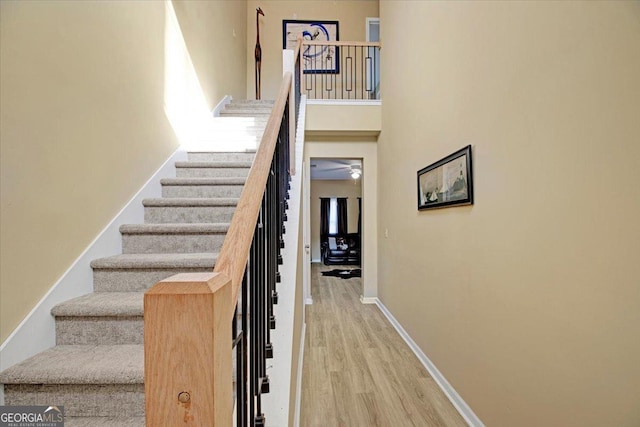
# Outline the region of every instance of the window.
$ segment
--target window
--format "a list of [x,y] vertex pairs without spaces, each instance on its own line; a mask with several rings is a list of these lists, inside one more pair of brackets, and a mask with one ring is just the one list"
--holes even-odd
[[331,198],[330,200],[330,204],[329,227],[329,234],[337,234],[338,232],[338,226],[337,203],[337,199],[335,198]]

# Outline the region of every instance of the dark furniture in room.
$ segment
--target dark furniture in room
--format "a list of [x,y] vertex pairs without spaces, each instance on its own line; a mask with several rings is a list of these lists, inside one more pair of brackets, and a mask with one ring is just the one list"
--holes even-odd
[[326,265],[360,265],[361,261],[361,248],[360,235],[356,233],[351,233],[347,234],[332,234],[326,235],[321,238],[321,256],[322,262]]

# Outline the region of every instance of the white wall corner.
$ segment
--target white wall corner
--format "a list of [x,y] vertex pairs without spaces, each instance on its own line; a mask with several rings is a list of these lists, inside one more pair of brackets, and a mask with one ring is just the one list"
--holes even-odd
[[377,298],[373,298],[376,304],[387,318],[414,353],[436,382],[440,388],[470,427],[485,427],[482,422],[451,385],[433,363],[420,348],[402,326],[381,301]]
[[[178,149],[165,162],[84,251],[71,265],[4,342],[0,347],[0,372],[26,359],[55,345],[55,322],[50,309],[64,301],[84,295],[93,291],[93,273],[89,263],[94,259],[114,255],[121,253],[121,236],[118,228],[125,223],[144,223],[144,208],[141,201],[145,198],[161,197],[160,179],[175,176],[174,162],[186,160],[187,155],[184,150]],[[4,397],[1,392],[0,399]]]
[[221,112],[225,107],[228,104],[232,101],[232,97],[230,95],[226,95],[214,108],[212,111],[212,115],[215,117],[219,117]]
[[295,406],[294,419],[293,427],[299,427],[300,425],[301,402],[302,386],[303,365],[304,361],[304,352],[306,332],[306,323],[303,323],[301,331],[301,337],[299,353],[296,392]]

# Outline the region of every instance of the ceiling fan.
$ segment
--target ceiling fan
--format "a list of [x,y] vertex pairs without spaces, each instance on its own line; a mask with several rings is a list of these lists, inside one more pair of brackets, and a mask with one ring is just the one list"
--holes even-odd
[[311,168],[316,168],[316,172],[324,174],[330,174],[334,172],[338,172],[341,174],[348,174],[354,179],[358,179],[362,174],[362,167],[360,161],[349,159],[314,159],[313,163],[310,164]]

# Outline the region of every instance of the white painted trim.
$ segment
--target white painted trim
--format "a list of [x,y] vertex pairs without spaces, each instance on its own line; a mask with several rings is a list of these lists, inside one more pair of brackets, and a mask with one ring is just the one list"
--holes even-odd
[[382,105],[382,100],[344,100],[334,99],[330,100],[326,99],[311,99],[307,100],[307,105],[335,105],[360,106],[367,105],[378,106]]
[[174,162],[186,159],[186,152],[179,148],[154,174],[136,194],[72,264],[42,298],[0,347],[0,372],[26,359],[55,345],[55,322],[50,313],[54,306],[64,301],[89,293],[93,291],[93,273],[89,262],[94,259],[121,253],[121,236],[119,230],[120,225],[128,223],[144,223],[144,208],[141,200],[145,198],[160,197],[161,192],[160,179],[175,176]]
[[482,422],[451,385],[433,363],[420,348],[397,320],[378,298],[374,298],[376,304],[387,318],[414,353],[436,382],[440,388],[470,427],[485,427]]
[[302,380],[303,370],[304,356],[304,352],[306,333],[306,323],[303,323],[301,333],[301,339],[299,353],[296,392],[294,419],[293,423],[294,427],[299,427],[300,425],[301,399],[302,389]]
[[[377,22],[378,27],[380,24],[380,18],[378,17],[369,17],[365,18],[366,23],[365,26],[365,40],[368,42],[372,42],[370,33],[371,25],[371,24]],[[380,40],[375,40],[375,42],[376,42]]]
[[321,263],[321,259],[313,259],[312,258],[311,263]]
[[228,104],[232,101],[232,97],[230,95],[226,95],[214,108],[212,111],[212,115],[215,117],[219,117],[221,112],[225,107]]
[[311,305],[313,304],[313,300],[312,297],[309,297],[305,299],[305,305]]
[[379,300],[375,297],[365,297],[362,295],[360,295],[360,302],[363,304],[377,304],[377,300]]

